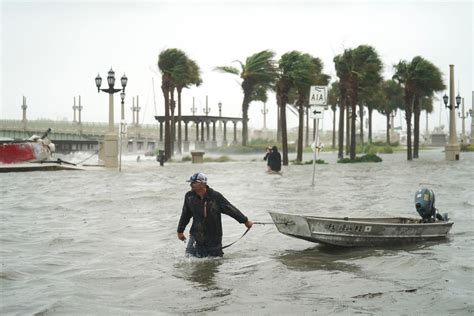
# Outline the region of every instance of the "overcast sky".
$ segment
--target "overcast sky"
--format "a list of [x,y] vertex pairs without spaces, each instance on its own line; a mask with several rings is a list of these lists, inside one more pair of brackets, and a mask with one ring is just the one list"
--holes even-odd
[[[218,115],[217,102],[222,102],[223,116],[241,116],[242,91],[237,77],[212,71],[215,66],[231,65],[234,60],[244,60],[250,55],[264,49],[272,49],[278,57],[291,50],[298,50],[321,58],[324,63],[324,71],[336,80],[333,57],[347,48],[354,48],[362,44],[371,45],[377,50],[384,64],[384,77],[388,79],[394,74],[392,65],[402,59],[410,60],[418,54],[434,63],[443,72],[446,85],[449,84],[449,64],[455,64],[455,88],[465,99],[466,110],[471,107],[473,84],[473,1],[467,1],[275,1],[256,0],[252,1],[108,1],[7,1],[1,0],[1,119],[21,119],[22,95],[27,97],[27,119],[32,120],[40,118],[73,121],[73,97],[81,95],[83,108],[82,121],[106,122],[108,118],[108,97],[103,93],[98,93],[93,79],[100,72],[105,89],[107,72],[112,66],[118,79],[124,72],[130,80],[126,89],[126,120],[131,122],[132,96],[140,96],[140,122],[147,124],[154,123],[153,114],[164,114],[160,75],[156,66],[159,53],[166,48],[180,48],[197,62],[202,71],[203,86],[183,91],[183,115],[190,114],[193,96],[201,114],[207,94],[212,115]],[[263,123],[262,102],[253,102],[250,108],[250,127],[261,127]],[[447,122],[447,113],[440,101],[435,101],[435,113],[430,118],[430,128]],[[276,103],[274,94],[270,94],[267,106],[269,110],[267,121],[269,127],[276,127]],[[115,94],[115,117],[117,123],[120,113],[120,96]],[[385,125],[382,117],[376,117],[375,129],[383,129]],[[289,113],[289,128],[297,125],[296,117]],[[323,126],[329,127],[332,120],[328,112]],[[153,99],[152,77],[156,94],[156,111]],[[470,118],[465,125],[470,131]],[[421,125],[425,129],[424,114]],[[401,122],[397,116],[396,126]]]

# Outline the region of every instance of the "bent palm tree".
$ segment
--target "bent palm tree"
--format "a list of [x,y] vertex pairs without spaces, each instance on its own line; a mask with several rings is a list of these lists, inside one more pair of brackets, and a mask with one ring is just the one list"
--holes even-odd
[[412,113],[415,113],[415,120],[414,139],[416,151],[416,159],[418,156],[419,132],[419,115],[421,110],[418,99],[419,97],[430,96],[436,91],[442,91],[445,87],[439,69],[430,62],[417,55],[409,62],[403,60],[394,66],[395,72],[393,79],[403,86],[404,90],[405,114],[407,126],[407,160],[413,160],[411,136],[411,119]]
[[300,63],[302,54],[298,51],[292,51],[282,55],[278,63],[278,79],[276,83],[276,93],[277,103],[280,115],[281,127],[282,151],[282,159],[283,165],[288,165],[288,140],[287,133],[286,110],[286,105],[288,104],[290,96],[290,90],[294,88],[296,79],[299,75],[300,72],[305,72],[304,63]]
[[172,48],[174,49],[168,49],[161,52],[158,59],[158,67],[162,75],[162,86],[161,86],[164,97],[165,105],[165,142],[164,146],[166,159],[170,159],[172,155],[172,151],[171,136],[172,134],[170,118],[171,118],[170,112],[171,106],[170,97],[173,92],[175,85],[175,81],[178,76],[181,65],[185,64],[187,58],[184,52],[178,49]]
[[247,58],[245,64],[241,61],[237,61],[240,65],[240,70],[231,66],[220,66],[215,68],[215,70],[240,76],[242,80],[241,86],[244,94],[242,105],[242,145],[246,147],[248,140],[248,111],[250,103],[257,100],[261,92],[257,92],[257,90],[265,90],[272,89],[276,78],[276,67],[273,59],[275,55],[271,50],[265,50],[254,54]]
[[197,64],[193,59],[186,58],[186,63],[178,65],[175,78],[176,84],[176,88],[178,96],[178,137],[177,141],[178,149],[178,153],[181,153],[182,143],[181,118],[181,94],[183,88],[188,88],[192,85],[199,86],[202,82],[199,66]]
[[417,79],[416,81],[414,109],[414,143],[413,158],[418,158],[419,154],[420,123],[420,116],[422,108],[422,100],[426,97],[431,98],[435,92],[441,91],[445,89],[445,86],[442,79],[441,71],[433,64],[429,61],[419,56],[418,56],[413,59],[412,63],[416,63]]
[[359,93],[366,90],[382,81],[381,77],[382,63],[377,53],[373,47],[366,45],[361,45],[354,49],[346,49],[342,55],[337,55],[334,59],[337,76],[339,77],[341,91],[345,90],[347,103],[352,108],[351,126],[350,159],[354,161],[356,154],[356,139],[355,130],[356,106],[359,100]]
[[323,64],[319,58],[316,58],[308,54],[303,54],[301,57],[300,66],[301,70],[295,78],[295,86],[297,90],[298,96],[296,103],[298,111],[299,121],[298,132],[297,155],[296,161],[300,162],[302,161],[303,147],[304,113],[305,107],[307,107],[310,90],[311,85],[327,85],[329,81],[329,76],[323,73],[322,74]]

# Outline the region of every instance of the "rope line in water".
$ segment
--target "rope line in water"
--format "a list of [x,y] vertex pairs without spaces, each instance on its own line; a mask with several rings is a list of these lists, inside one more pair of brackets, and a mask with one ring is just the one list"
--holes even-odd
[[251,227],[247,228],[247,229],[240,238],[233,242],[227,245],[222,247],[221,249],[224,249],[231,246],[237,242],[241,239],[247,234]]
[[254,224],[263,225],[278,224],[282,224],[286,225],[290,223],[288,222],[254,222]]
[[101,150],[98,150],[95,152],[87,158],[77,163],[78,164],[80,164],[86,161],[91,158],[99,152]]
[[[250,227],[246,229],[246,230],[238,239],[233,242],[222,247],[220,248],[223,249],[227,248],[233,245],[243,238],[249,231],[251,227]],[[287,222],[254,222],[253,224],[261,225],[274,224],[282,224],[286,225],[289,223]],[[184,240],[185,245],[186,244],[186,240]]]

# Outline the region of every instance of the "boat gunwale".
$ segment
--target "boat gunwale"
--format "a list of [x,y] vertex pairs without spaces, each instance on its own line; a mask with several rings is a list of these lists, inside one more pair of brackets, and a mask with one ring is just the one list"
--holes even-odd
[[415,221],[418,219],[404,217],[384,218],[367,218],[375,221],[364,221],[360,218],[352,219],[348,218],[348,219],[331,218],[308,216],[303,216],[309,219],[314,219],[319,221],[330,222],[344,223],[359,224],[372,225],[395,226],[421,226],[419,225],[428,226],[448,226],[453,225],[453,222],[447,221],[449,222],[443,222],[439,221],[431,223],[416,222],[412,223],[398,223],[379,221],[374,220],[383,220],[396,219],[405,220],[403,219]]
[[[313,219],[316,221],[331,222],[344,223],[359,224],[372,225],[395,226],[418,226],[422,225],[426,227],[427,226],[452,226],[454,223],[450,221],[444,222],[439,221],[431,223],[424,223],[420,222],[414,223],[399,223],[387,222],[383,220],[404,220],[419,221],[418,219],[407,217],[395,217],[383,218],[379,217],[357,218],[321,217],[317,216],[307,215],[299,215],[284,213],[273,212],[269,212],[273,214],[301,217],[308,221],[308,219]],[[375,221],[366,221],[369,219]]]

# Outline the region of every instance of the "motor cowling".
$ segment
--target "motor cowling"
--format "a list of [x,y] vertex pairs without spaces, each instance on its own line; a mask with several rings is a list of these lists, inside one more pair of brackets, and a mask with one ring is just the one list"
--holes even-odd
[[443,216],[437,212],[439,211],[435,207],[435,195],[432,189],[422,188],[417,191],[415,195],[415,206],[418,213],[422,218],[424,222],[432,222],[436,220],[447,221],[448,219],[447,213]]
[[434,205],[435,203],[435,193],[431,190],[426,188],[422,188],[417,191],[415,195],[415,206],[417,211],[422,218],[426,220],[431,218],[436,215],[436,209]]

